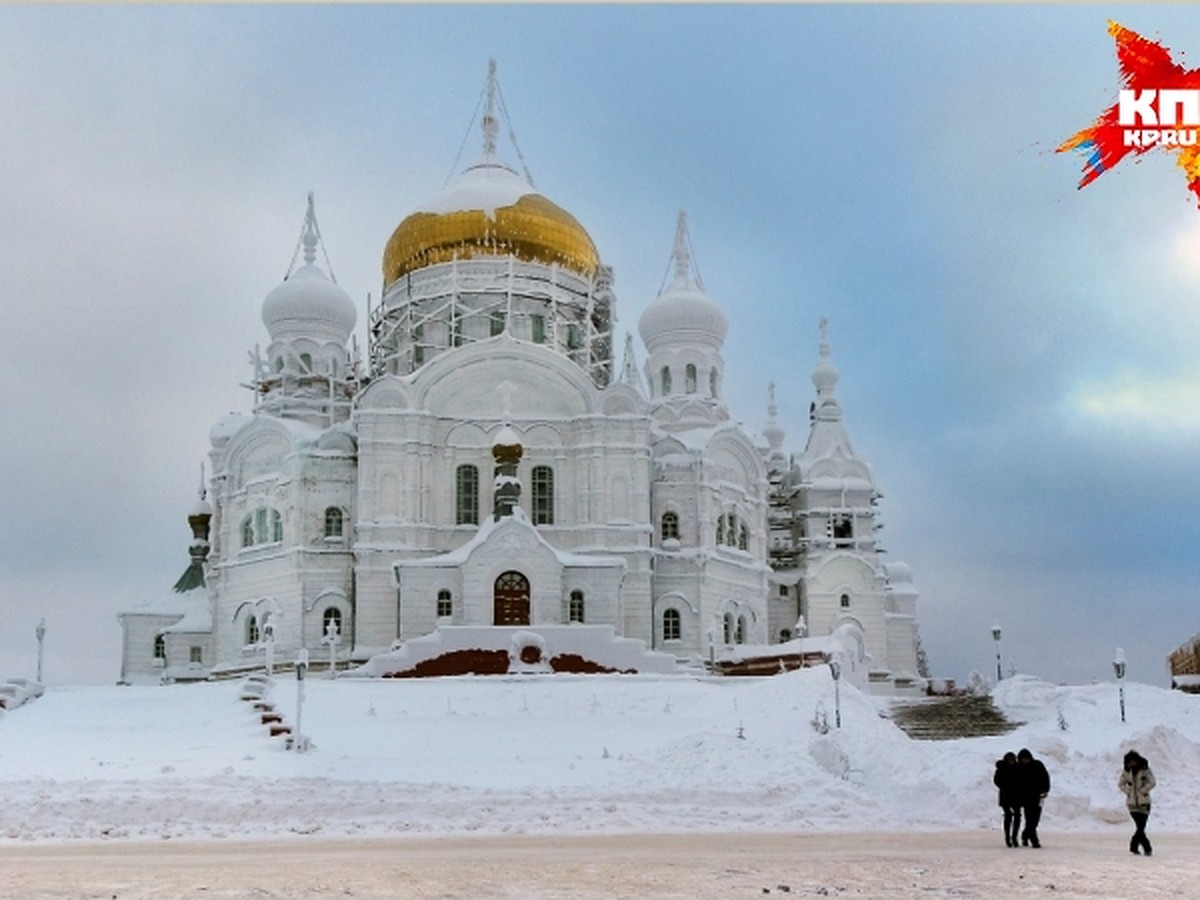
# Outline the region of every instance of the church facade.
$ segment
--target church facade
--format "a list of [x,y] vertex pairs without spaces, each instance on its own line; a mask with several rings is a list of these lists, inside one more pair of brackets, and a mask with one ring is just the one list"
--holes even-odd
[[262,302],[269,343],[255,361],[253,411],[214,424],[203,500],[193,514],[193,566],[204,573],[172,598],[125,613],[122,679],[207,677],[262,667],[267,652],[289,660],[299,649],[359,664],[422,638],[466,628],[521,629],[604,626],[615,639],[640,639],[648,650],[694,665],[730,656],[814,648],[843,655],[847,674],[879,691],[906,690],[918,682],[916,597],[906,565],[884,564],[876,540],[879,495],[871,469],[850,447],[835,390],[837,376],[822,327],[807,445],[788,455],[771,393],[768,424],[754,437],[732,420],[724,399],[726,315],[699,282],[682,213],[672,249],[674,276],[637,323],[646,361],[639,369],[632,335],[617,339],[612,274],[583,227],[498,157],[493,85],[490,78],[480,161],[402,221],[383,249],[383,295],[368,315],[365,359],[353,340],[356,306],[317,261],[323,247],[311,195],[300,240],[304,260]]

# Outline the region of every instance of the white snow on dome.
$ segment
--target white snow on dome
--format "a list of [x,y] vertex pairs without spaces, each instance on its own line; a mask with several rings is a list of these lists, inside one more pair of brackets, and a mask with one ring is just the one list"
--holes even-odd
[[231,412],[220,418],[211,428],[209,434],[210,441],[215,446],[222,446],[250,421],[250,417],[240,413]]
[[728,320],[720,306],[701,290],[692,285],[675,283],[662,293],[648,306],[639,319],[639,332],[645,345],[652,351],[663,340],[686,343],[702,343],[720,349],[728,330]]
[[440,194],[419,206],[415,211],[421,213],[444,214],[462,211],[482,210],[489,219],[494,219],[496,209],[512,206],[523,196],[538,193],[529,183],[507,166],[497,163],[484,163],[468,169]]
[[301,267],[268,294],[262,305],[262,319],[273,340],[288,332],[301,332],[306,336],[325,337],[344,344],[356,324],[357,311],[349,295],[314,264],[310,263]]

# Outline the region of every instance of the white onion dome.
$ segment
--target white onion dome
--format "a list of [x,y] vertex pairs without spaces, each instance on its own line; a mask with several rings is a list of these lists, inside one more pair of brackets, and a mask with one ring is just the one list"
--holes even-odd
[[204,516],[212,517],[213,509],[210,503],[209,503],[202,494],[193,505],[188,514],[188,519]]
[[591,279],[598,271],[599,257],[591,237],[572,215],[536,191],[528,181],[487,152],[483,161],[465,171],[438,196],[424,203],[399,224],[386,245],[383,258],[383,274],[385,287],[412,271],[456,259],[511,255],[524,261],[558,265]]
[[781,450],[783,442],[786,436],[785,430],[776,422],[772,420],[765,425],[762,432],[773,452]]
[[210,428],[209,435],[211,444],[218,449],[222,447],[250,421],[250,417],[240,413],[230,412],[222,417]]
[[811,375],[812,382],[817,389],[819,395],[824,395],[832,392],[839,378],[839,374],[830,357],[828,344],[822,341],[820,348],[820,358]]
[[698,286],[686,278],[678,279],[649,304],[639,319],[639,333],[647,349],[652,352],[663,344],[687,344],[698,343],[720,350],[728,330],[728,320],[721,308]]
[[296,270],[268,294],[262,304],[262,318],[272,340],[295,335],[334,341],[340,345],[346,342],[356,323],[357,313],[355,306],[348,294],[314,263],[309,262]]

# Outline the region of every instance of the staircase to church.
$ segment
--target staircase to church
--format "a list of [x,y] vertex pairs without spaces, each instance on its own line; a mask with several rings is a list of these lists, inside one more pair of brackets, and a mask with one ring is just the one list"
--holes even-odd
[[943,698],[931,698],[913,702],[896,703],[890,709],[888,715],[909,737],[918,740],[948,740],[973,737],[1002,735],[1011,732],[1023,723],[1010,721],[995,707],[990,696],[965,695]]

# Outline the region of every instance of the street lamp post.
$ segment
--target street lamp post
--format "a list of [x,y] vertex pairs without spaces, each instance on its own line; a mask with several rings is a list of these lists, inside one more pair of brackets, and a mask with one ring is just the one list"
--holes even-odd
[[338,624],[335,620],[331,619],[326,623],[326,630],[322,642],[328,644],[330,651],[330,679],[336,678],[336,657],[337,647],[340,642],[340,637]]
[[839,730],[841,726],[840,707],[840,691],[839,687],[840,683],[841,665],[837,659],[831,659],[829,664],[832,677],[834,681],[835,689],[835,724]]
[[263,630],[263,642],[265,646],[265,656],[266,674],[269,678],[273,676],[274,652],[274,627],[273,618],[269,613],[264,617]]
[[35,629],[35,633],[38,644],[36,675],[36,682],[40,685],[43,681],[43,647],[46,628],[45,618],[42,618],[39,622]]
[[1119,701],[1121,721],[1126,722],[1123,680],[1126,670],[1126,661],[1123,648],[1117,648],[1114,659],[1112,663],[1115,675],[1118,681],[1119,691]]
[[295,668],[297,680],[297,697],[295,733],[293,737],[292,747],[297,752],[304,752],[307,748],[307,739],[303,737],[301,728],[306,672],[309,662],[307,649],[302,648],[297,651],[295,659]]
[[997,683],[1002,679],[1001,656],[1000,643],[1002,631],[998,623],[992,626],[991,632],[995,643],[996,651],[996,673]]

